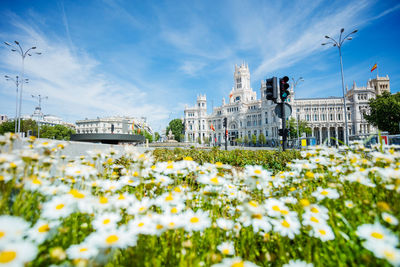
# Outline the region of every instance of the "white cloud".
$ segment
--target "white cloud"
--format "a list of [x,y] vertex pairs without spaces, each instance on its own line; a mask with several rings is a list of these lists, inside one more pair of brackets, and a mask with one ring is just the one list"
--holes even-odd
[[[110,77],[101,71],[101,63],[92,57],[84,51],[74,49],[76,53],[72,53],[71,49],[63,39],[49,38],[30,25],[14,21],[14,26],[19,29],[20,35],[15,37],[23,44],[28,44],[36,46],[38,51],[42,52],[42,55],[34,55],[25,59],[25,75],[30,78],[30,83],[24,87],[24,105],[28,105],[27,101],[31,103],[30,94],[40,94],[50,97],[44,105],[44,111],[62,117],[73,118],[73,120],[101,116],[122,115],[139,116],[146,116],[151,123],[160,124],[168,115],[167,108],[153,100],[152,96],[147,94],[144,88],[139,88],[133,84]],[[6,73],[18,73],[21,68],[21,57],[3,48],[0,52],[1,59],[0,67]],[[9,105],[13,107],[12,96],[11,92],[1,92],[10,96]],[[23,113],[29,111],[23,106]]]

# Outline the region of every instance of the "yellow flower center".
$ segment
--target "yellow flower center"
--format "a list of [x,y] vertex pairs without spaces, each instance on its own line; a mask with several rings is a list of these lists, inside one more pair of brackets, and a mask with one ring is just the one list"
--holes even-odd
[[173,200],[173,196],[170,194],[164,199],[167,201],[172,201]]
[[244,267],[244,262],[242,261],[238,262],[236,262],[231,265],[231,267]]
[[229,249],[223,249],[222,252],[224,255],[228,255],[230,253]]
[[84,252],[88,251],[88,248],[82,248],[78,251],[80,252]]
[[56,210],[58,210],[63,209],[65,205],[63,204],[59,204],[56,206]]
[[40,232],[41,233],[47,232],[51,229],[50,228],[48,224],[45,224],[41,226],[38,228],[39,233]]
[[305,199],[301,199],[300,202],[301,205],[305,207],[310,205],[310,204],[309,200]]
[[199,222],[199,218],[197,217],[192,217],[190,220],[191,223],[198,223]]
[[318,223],[319,223],[319,220],[313,216],[309,219],[313,222]]
[[250,205],[254,207],[258,207],[258,203],[252,200],[252,201],[249,202],[249,206]]
[[111,235],[106,238],[106,243],[110,245],[118,241],[119,239],[117,235]]
[[174,207],[171,209],[171,213],[177,213],[178,211],[176,207]]
[[224,165],[220,162],[216,162],[215,164],[217,167],[221,167]]
[[167,169],[173,169],[173,164],[169,164],[168,166],[167,164]]
[[276,205],[275,205],[271,208],[275,211],[280,211],[280,208]]
[[280,210],[281,214],[286,215],[289,213],[287,210]]
[[[136,170],[133,174],[134,178],[135,177],[139,176],[138,172]],[[154,165],[154,167],[155,167],[155,166]]]
[[313,173],[309,171],[307,171],[305,175],[307,178],[314,178],[314,173]]
[[322,235],[326,235],[326,231],[321,229],[320,231],[319,229],[319,233]]
[[32,183],[37,185],[41,185],[43,183],[38,179],[37,178],[33,180]]
[[170,222],[169,225],[170,227],[174,227],[175,225],[175,223],[174,222]]
[[143,227],[144,225],[143,221],[142,223],[141,221],[138,225],[138,227]]
[[160,230],[161,229],[164,227],[160,224],[157,224],[156,229]]
[[329,194],[326,190],[324,190],[321,192],[322,193],[320,194],[325,196]]
[[3,231],[0,231],[0,238],[2,238],[5,234]]
[[262,215],[260,214],[254,214],[253,213],[252,218],[256,219],[260,219],[258,220],[262,219]]
[[311,212],[315,213],[319,213],[319,210],[317,208],[313,207],[312,209],[311,207]]
[[253,171],[255,172],[253,173],[257,174],[261,174],[261,170],[257,169]]
[[81,193],[77,190],[75,189],[71,189],[69,193],[74,197],[80,199],[84,198],[85,196],[85,195]]
[[105,204],[108,203],[108,199],[105,197],[100,197],[99,201],[101,204]]
[[103,222],[103,224],[109,224],[110,223],[110,219],[104,219]]
[[1,251],[0,254],[0,263],[4,264],[8,263],[12,261],[16,258],[16,254],[17,255],[15,251]]
[[282,225],[283,226],[287,228],[291,227],[290,226],[290,224],[285,220],[283,220]]
[[189,161],[193,161],[193,158],[189,156],[187,157],[185,157],[184,160]]
[[122,194],[120,194],[118,198],[118,200],[124,200],[125,198],[126,197]]
[[145,207],[140,207],[139,210],[141,212],[143,212],[145,209]]
[[217,177],[216,176],[212,178],[211,177],[210,181],[215,184],[218,184],[219,182]]
[[371,233],[371,236],[377,239],[383,239],[384,236],[380,233],[376,232],[372,232],[374,233]]
[[393,252],[391,251],[384,251],[384,254],[386,258],[390,260],[394,260],[395,258],[395,256]]

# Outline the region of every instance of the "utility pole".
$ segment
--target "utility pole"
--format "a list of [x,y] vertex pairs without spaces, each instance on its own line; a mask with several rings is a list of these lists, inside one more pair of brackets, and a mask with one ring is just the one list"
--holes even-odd
[[42,116],[43,112],[42,114],[41,107],[41,101],[44,99],[48,99],[48,97],[46,96],[36,95],[38,96],[32,95],[33,98],[37,98],[38,100],[38,105],[39,103],[38,109],[39,107],[39,113],[40,111],[39,116],[37,121],[38,127],[38,138],[40,138],[40,120]]

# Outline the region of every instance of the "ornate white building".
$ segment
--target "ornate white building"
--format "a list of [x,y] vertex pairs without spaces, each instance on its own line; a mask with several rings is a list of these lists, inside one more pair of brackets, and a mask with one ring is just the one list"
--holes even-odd
[[138,118],[130,117],[120,117],[116,116],[114,117],[101,118],[80,120],[76,121],[76,128],[77,134],[102,133],[112,133],[112,127],[113,129],[113,133],[124,134],[133,134],[132,125],[135,130],[141,129],[142,131],[145,130],[152,135],[153,131],[151,127],[147,124],[145,117]]
[[[235,144],[235,139],[247,137],[250,141],[252,135],[259,136],[262,132],[265,136],[268,144],[279,141],[278,130],[281,126],[281,120],[276,116],[274,111],[276,104],[266,98],[266,88],[265,81],[261,82],[260,91],[261,99],[257,99],[257,95],[250,86],[250,72],[247,64],[239,66],[235,65],[234,80],[234,86],[230,92],[228,102],[223,98],[221,106],[213,108],[212,114],[207,114],[207,102],[206,95],[198,95],[195,107],[186,106],[184,111],[185,137],[186,142],[199,141],[204,142],[211,139],[213,143],[224,144],[224,136],[223,119],[227,117],[229,138],[230,145]],[[336,143],[331,137],[344,141],[344,126],[343,97],[294,99],[293,87],[291,91],[288,101],[292,106],[292,117],[305,121],[312,130],[312,136],[316,138],[317,145],[329,139],[331,144]],[[376,130],[362,117],[368,106],[368,100],[385,91],[390,92],[389,76],[369,80],[366,87],[357,87],[355,82],[350,90],[346,90],[346,98],[349,135],[355,135],[372,133]]]

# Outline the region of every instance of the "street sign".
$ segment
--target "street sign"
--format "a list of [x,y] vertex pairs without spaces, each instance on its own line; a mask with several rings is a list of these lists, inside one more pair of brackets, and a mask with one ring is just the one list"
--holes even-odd
[[[292,112],[292,108],[290,104],[285,103],[285,116],[287,120],[290,116]],[[277,104],[275,108],[275,112],[276,116],[279,116],[277,117],[282,118],[281,111],[281,106],[282,106],[281,104]]]

